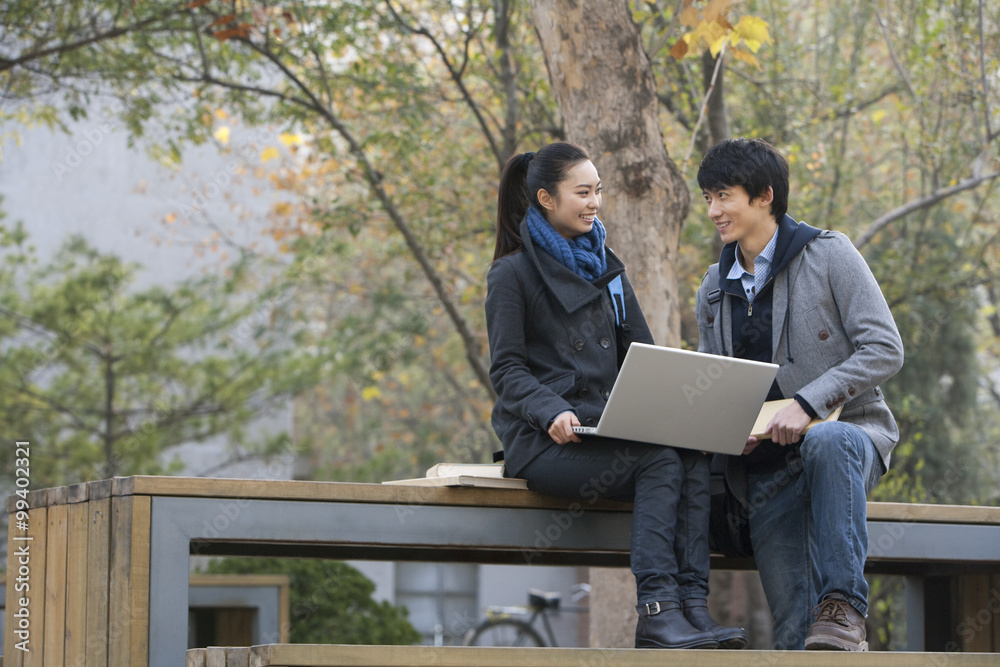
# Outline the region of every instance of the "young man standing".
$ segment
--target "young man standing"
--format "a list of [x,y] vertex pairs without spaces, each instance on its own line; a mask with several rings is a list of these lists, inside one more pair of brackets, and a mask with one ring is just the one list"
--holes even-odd
[[[741,138],[720,143],[707,152],[697,175],[711,218],[725,244],[718,263],[709,268],[698,291],[696,306],[702,352],[777,363],[780,367],[768,399],[794,398],[770,423],[771,440],[749,440],[742,456],[726,457],[726,482],[748,511],[750,541],[774,621],[775,648],[867,651],[865,622],[868,586],[862,574],[867,552],[866,495],[886,471],[899,431],[878,385],[897,373],[903,362],[902,343],[887,304],[867,264],[845,235],[799,223],[786,214],[789,188],[788,162],[766,141]],[[841,406],[839,421],[821,423],[802,434],[813,417],[822,419]]]

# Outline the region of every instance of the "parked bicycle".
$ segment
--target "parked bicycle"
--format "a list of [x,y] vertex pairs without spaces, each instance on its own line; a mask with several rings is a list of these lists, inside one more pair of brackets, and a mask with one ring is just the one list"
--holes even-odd
[[[513,606],[490,606],[485,609],[485,619],[476,627],[471,629],[466,633],[463,644],[468,646],[521,647],[535,647],[558,646],[548,615],[549,611],[587,612],[588,606],[561,606],[561,593],[529,589],[528,594],[528,604]],[[590,584],[580,584],[575,586],[572,601],[576,602],[590,593]],[[534,625],[541,618],[541,627],[545,634],[545,638]]]

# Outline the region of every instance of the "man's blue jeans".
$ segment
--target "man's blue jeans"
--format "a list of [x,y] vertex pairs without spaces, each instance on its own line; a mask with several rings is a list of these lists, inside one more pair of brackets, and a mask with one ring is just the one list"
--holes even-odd
[[787,466],[765,474],[748,473],[749,527],[756,563],[774,620],[774,644],[776,649],[802,649],[812,618],[811,610],[825,597],[831,595],[844,599],[866,617],[868,586],[863,574],[868,544],[866,516],[866,495],[883,475],[883,464],[869,436],[859,427],[851,423],[831,422],[818,425],[808,431],[800,447],[800,457],[789,457]]

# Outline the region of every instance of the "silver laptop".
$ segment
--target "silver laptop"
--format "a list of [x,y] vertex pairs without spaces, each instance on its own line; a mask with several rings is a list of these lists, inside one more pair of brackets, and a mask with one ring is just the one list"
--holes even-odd
[[744,360],[640,343],[632,343],[597,427],[575,427],[574,431],[581,435],[596,435],[724,454],[741,454],[779,368],[776,364]]

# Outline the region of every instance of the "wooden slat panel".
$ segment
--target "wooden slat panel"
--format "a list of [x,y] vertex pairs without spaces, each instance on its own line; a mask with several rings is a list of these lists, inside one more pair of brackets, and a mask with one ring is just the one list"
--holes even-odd
[[112,495],[112,480],[108,479],[104,480],[92,481],[87,483],[88,488],[87,492],[89,500],[96,500],[108,498]]
[[279,588],[279,633],[278,642],[286,643],[290,641],[290,629],[291,625],[290,614],[290,583],[288,581]]
[[444,667],[576,667],[582,665],[600,665],[606,667],[648,667],[677,664],[686,667],[731,667],[735,665],[765,665],[775,667],[994,667],[998,661],[994,655],[961,653],[851,652],[799,651],[744,651],[702,650],[669,651],[626,649],[496,648],[405,646],[288,645],[270,645],[251,648],[250,667],[356,667],[376,665],[383,667],[415,667],[421,665]]
[[135,497],[133,501],[131,532],[131,546],[132,552],[130,576],[130,587],[132,615],[131,620],[131,658],[130,663],[132,667],[147,667],[149,659],[149,611],[150,577],[151,515],[151,497]]
[[131,593],[130,586],[131,560],[131,525],[133,497],[112,497],[111,502],[111,535],[109,562],[109,617],[108,658],[110,667],[131,667],[130,662],[131,652],[129,646],[131,635]]
[[89,483],[80,483],[69,486],[66,501],[68,503],[83,503],[90,499],[89,496]]
[[86,644],[88,558],[89,560],[89,528],[90,506],[87,502],[68,504],[67,556],[66,632],[64,654],[67,667],[77,667],[85,664]]
[[[49,489],[39,489],[27,492],[27,497],[23,499],[28,503],[30,509],[34,509],[47,506],[49,494]],[[7,497],[7,509],[8,513],[13,513],[16,509],[16,501],[21,498],[15,495],[12,495]]]
[[186,652],[186,667],[206,667],[206,649],[202,648],[190,649]]
[[88,552],[86,662],[87,667],[108,667],[109,609],[110,540],[111,520],[111,505],[110,498],[88,500]]
[[226,667],[249,667],[249,653],[250,649],[247,647],[236,647],[232,648],[228,648],[226,652]]
[[205,667],[226,667],[226,648],[222,647],[207,647],[205,650]]
[[66,625],[67,562],[68,524],[68,505],[49,505],[47,513],[47,544],[46,551],[45,590],[44,657],[47,665],[60,666],[64,664]]
[[959,578],[960,606],[957,610],[956,618],[957,622],[956,627],[963,652],[987,652],[991,651],[993,617],[994,613],[991,609],[989,587],[991,575],[965,575]]
[[108,660],[113,667],[145,667],[148,663],[148,657],[150,510],[151,498],[140,496],[118,496],[111,499],[112,522],[111,528],[110,575],[109,585],[110,599],[117,602],[109,606],[109,639]]
[[47,489],[47,495],[46,506],[49,506],[66,504],[69,496],[69,487],[65,486],[60,486]]
[[30,574],[29,609],[31,624],[30,650],[24,654],[22,665],[26,667],[43,667],[44,653],[45,585],[47,538],[47,507],[29,510],[29,527],[27,534],[34,539],[20,544],[29,545],[30,555]]
[[990,609],[993,615],[991,644],[989,650],[991,652],[996,653],[1000,652],[1000,574],[994,574],[991,576],[990,599]]

